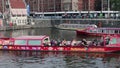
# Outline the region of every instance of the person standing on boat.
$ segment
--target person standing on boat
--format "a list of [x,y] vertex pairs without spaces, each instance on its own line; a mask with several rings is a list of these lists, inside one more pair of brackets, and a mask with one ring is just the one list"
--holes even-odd
[[50,46],[51,45],[49,40],[47,39],[45,39],[44,42],[44,46]]
[[55,40],[51,40],[51,46],[55,46],[56,45],[56,41]]
[[76,39],[73,39],[71,42],[72,47],[73,46],[77,45],[77,43]]
[[57,39],[57,46],[60,46],[61,44],[61,40],[59,39]]
[[86,46],[87,46],[87,42],[86,39],[82,39],[81,44],[81,45]]
[[66,46],[67,42],[65,39],[61,42],[61,46]]
[[108,45],[110,40],[110,37],[108,35],[105,39],[105,44]]
[[105,37],[101,37],[101,40],[100,45],[103,46],[108,45],[110,41],[110,36],[106,36],[108,37],[103,38]]
[[97,46],[98,44],[98,40],[96,39],[95,38],[92,42],[93,47],[94,46]]

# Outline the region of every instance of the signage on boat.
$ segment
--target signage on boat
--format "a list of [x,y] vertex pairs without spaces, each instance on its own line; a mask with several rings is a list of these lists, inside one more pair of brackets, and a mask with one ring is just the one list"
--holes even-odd
[[71,51],[86,51],[88,49],[86,48],[71,48]]
[[17,49],[20,49],[20,47],[17,47]]
[[48,50],[53,50],[53,48],[51,47],[49,47]]
[[0,46],[0,49],[2,49],[2,46]]
[[93,52],[102,51],[102,52],[106,50],[103,48],[89,48],[89,51],[95,51]]
[[36,47],[32,47],[32,50],[37,50],[37,48]]
[[58,50],[63,51],[63,48],[61,47],[58,48],[60,49]]
[[2,48],[7,49],[8,49],[8,46],[5,46]]
[[104,48],[71,48],[71,51],[91,51],[94,52],[92,51],[96,52],[101,51],[105,51]]
[[12,49],[12,46],[9,46],[9,49]]

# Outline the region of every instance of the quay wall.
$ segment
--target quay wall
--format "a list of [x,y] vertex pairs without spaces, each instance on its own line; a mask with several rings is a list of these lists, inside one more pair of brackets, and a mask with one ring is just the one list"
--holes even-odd
[[51,22],[52,23],[51,19],[31,19],[30,23],[31,22],[35,23],[33,24],[31,23],[33,28],[46,27],[52,27],[52,26]]
[[23,29],[34,28],[49,27],[55,27],[53,26],[58,25],[62,23],[70,23],[85,24],[96,24],[97,26],[104,27],[115,27],[120,28],[120,19],[49,19],[35,18],[29,18],[28,22],[29,20],[29,24],[28,25],[20,26],[0,26],[0,30],[12,30]]
[[104,27],[120,27],[120,19],[41,19],[37,18],[39,19],[34,19],[33,18],[34,24],[35,22],[34,27],[55,27],[53,26],[58,25],[62,23],[69,23],[82,24],[96,24],[97,26]]
[[31,25],[23,25],[25,26],[21,25],[23,26],[1,26],[0,29],[2,31],[6,30],[4,31],[9,30],[14,30],[25,29],[32,28]]

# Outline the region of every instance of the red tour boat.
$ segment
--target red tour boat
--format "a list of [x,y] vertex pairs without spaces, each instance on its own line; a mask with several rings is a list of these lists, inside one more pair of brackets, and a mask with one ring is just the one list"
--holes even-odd
[[120,28],[87,28],[83,30],[78,30],[80,29],[76,30],[77,35],[87,35],[96,36],[109,35],[115,35],[113,34],[118,35],[120,36]]
[[94,44],[93,42],[92,44],[93,41],[87,41],[87,44],[83,45],[82,42],[83,41],[77,41],[77,44],[75,45],[71,45],[71,43],[68,43],[65,45],[60,44],[62,45],[55,44],[54,46],[52,45],[50,45],[50,41],[49,36],[43,35],[39,36],[23,36],[14,38],[10,38],[6,39],[2,38],[0,40],[1,44],[0,46],[0,50],[10,50],[17,51],[15,50],[22,51],[27,51],[25,50],[32,51],[47,51],[62,52],[60,51],[65,52],[116,52],[120,51],[120,37],[118,36],[103,36],[99,41],[96,45],[94,40]]

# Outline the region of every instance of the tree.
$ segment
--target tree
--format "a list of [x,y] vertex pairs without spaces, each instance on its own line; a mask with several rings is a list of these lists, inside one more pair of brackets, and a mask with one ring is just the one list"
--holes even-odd
[[101,11],[101,0],[95,0],[95,8],[94,6],[95,10],[96,11]]
[[110,7],[111,9],[109,10],[120,11],[120,6],[119,8],[120,4],[120,0],[110,0]]

